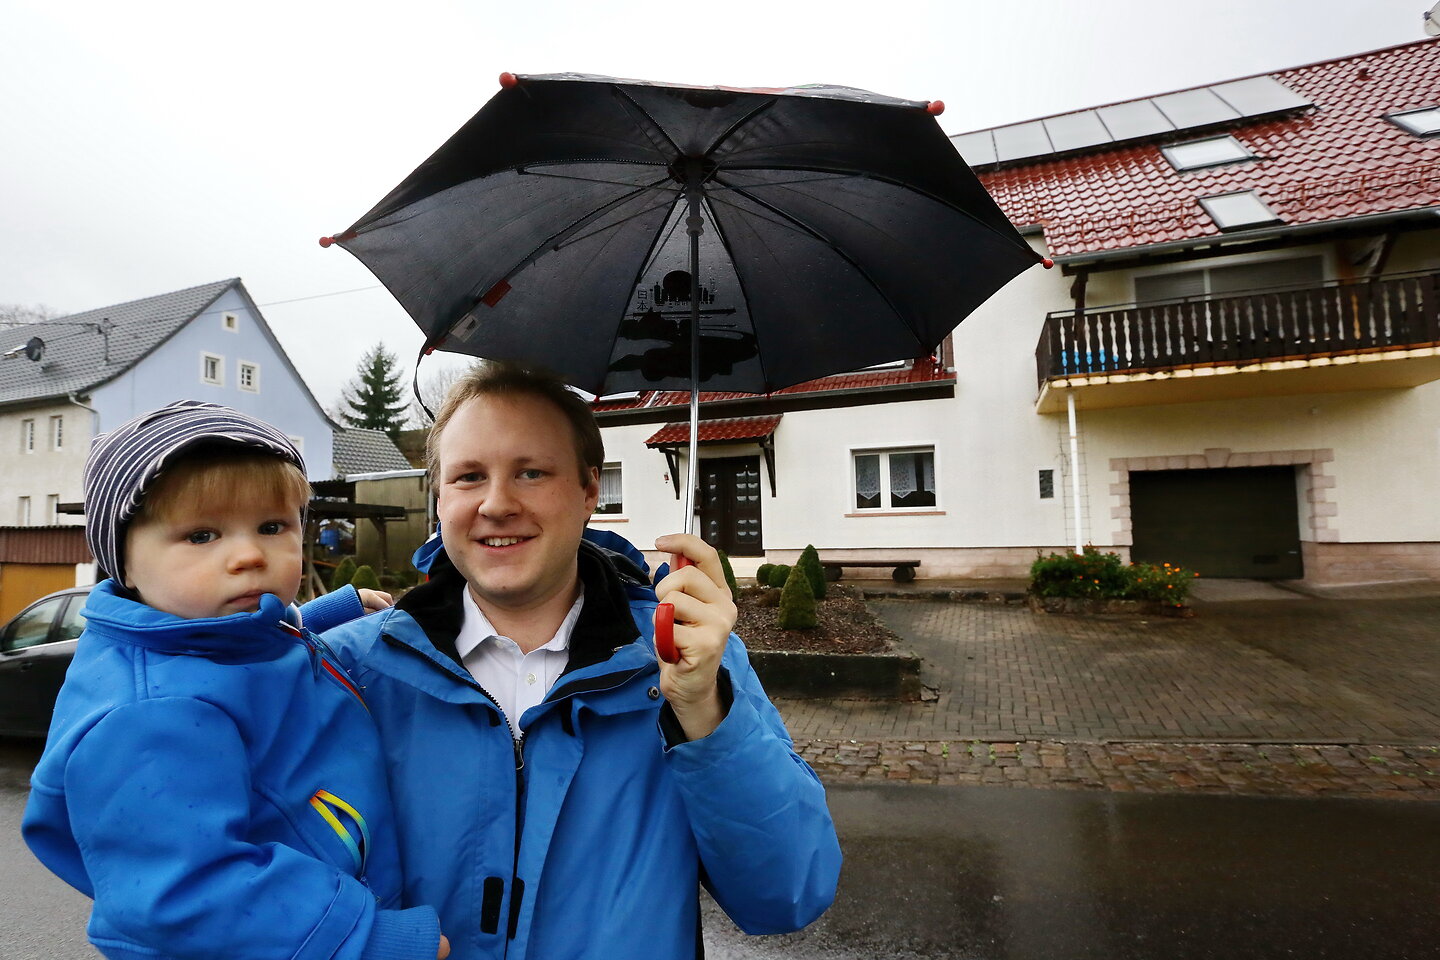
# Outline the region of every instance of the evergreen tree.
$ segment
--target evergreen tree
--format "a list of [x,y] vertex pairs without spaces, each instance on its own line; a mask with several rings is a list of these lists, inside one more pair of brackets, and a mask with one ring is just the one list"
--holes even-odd
[[783,629],[814,629],[817,625],[816,601],[810,588],[809,581],[803,569],[798,565],[791,570],[781,592],[777,623]]
[[357,568],[355,561],[352,557],[347,556],[341,560],[333,572],[330,584],[330,590],[337,590],[351,583],[355,575]]
[[772,566],[767,575],[767,582],[770,587],[777,588],[782,588],[788,580],[790,574],[792,569],[790,565],[782,564],[777,564]]
[[804,571],[811,586],[813,595],[817,600],[825,598],[826,588],[825,571],[819,559],[817,549],[811,544],[805,548],[797,562],[796,566]]
[[382,430],[394,439],[403,428],[408,416],[408,403],[404,397],[403,377],[398,358],[384,347],[384,343],[378,343],[365,353],[357,365],[355,374],[342,393],[341,417],[348,426]]
[[381,590],[381,584],[378,576],[373,568],[368,565],[360,565],[356,570],[351,583],[357,590],[362,589]]
[[725,578],[731,594],[732,600],[738,600],[740,595],[740,590],[734,574],[730,559],[725,551],[717,551]]

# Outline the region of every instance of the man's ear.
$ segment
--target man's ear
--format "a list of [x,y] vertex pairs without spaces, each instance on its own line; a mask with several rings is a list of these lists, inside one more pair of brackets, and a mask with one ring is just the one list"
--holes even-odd
[[585,487],[586,502],[589,512],[593,513],[598,505],[600,491],[599,468],[591,466],[586,469],[588,480]]

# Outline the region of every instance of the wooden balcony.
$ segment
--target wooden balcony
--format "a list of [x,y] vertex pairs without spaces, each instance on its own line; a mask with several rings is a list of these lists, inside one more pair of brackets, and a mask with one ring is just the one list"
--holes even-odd
[[1329,282],[1314,287],[1278,289],[1050,313],[1035,351],[1040,392],[1036,412],[1046,413],[1066,409],[1066,390],[1075,390],[1077,404],[1088,409],[1248,397],[1408,387],[1440,379],[1440,270],[1363,280]]

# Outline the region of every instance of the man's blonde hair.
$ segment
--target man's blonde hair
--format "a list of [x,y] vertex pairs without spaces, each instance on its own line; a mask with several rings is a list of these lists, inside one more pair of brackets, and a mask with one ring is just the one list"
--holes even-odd
[[591,483],[590,469],[602,469],[604,461],[603,439],[589,404],[551,373],[509,362],[481,361],[470,368],[449,390],[435,418],[426,441],[426,463],[432,488],[440,483],[439,440],[449,421],[460,407],[472,399],[483,396],[531,396],[549,402],[563,414],[570,425],[582,487]]

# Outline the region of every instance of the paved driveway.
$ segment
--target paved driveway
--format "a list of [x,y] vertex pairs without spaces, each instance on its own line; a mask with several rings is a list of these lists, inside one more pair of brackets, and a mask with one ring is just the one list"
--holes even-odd
[[1437,744],[1440,736],[1440,596],[1381,600],[1304,599],[1202,603],[1195,619],[1094,618],[1035,614],[1014,605],[913,600],[878,601],[871,607],[925,659],[924,681],[938,693],[934,702],[908,704],[785,700],[781,706],[792,735],[798,739],[943,741],[1030,740]]

